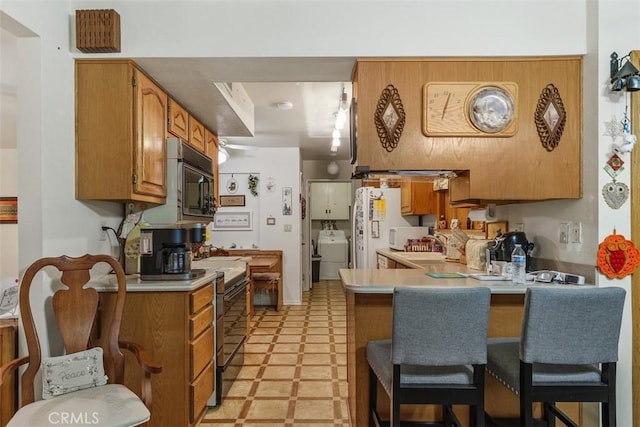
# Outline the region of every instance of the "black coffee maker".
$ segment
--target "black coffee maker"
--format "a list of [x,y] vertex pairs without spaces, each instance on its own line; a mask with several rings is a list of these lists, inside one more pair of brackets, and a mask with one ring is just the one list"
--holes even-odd
[[191,266],[191,257],[190,242],[191,238],[197,235],[188,228],[146,228],[141,230],[140,241],[140,280],[190,280],[205,272],[200,270],[192,271]]
[[534,242],[528,242],[524,232],[509,232],[498,235],[493,243],[489,248],[491,252],[491,260],[511,262],[511,254],[514,249],[516,244],[520,244],[527,255],[527,259],[534,246]]

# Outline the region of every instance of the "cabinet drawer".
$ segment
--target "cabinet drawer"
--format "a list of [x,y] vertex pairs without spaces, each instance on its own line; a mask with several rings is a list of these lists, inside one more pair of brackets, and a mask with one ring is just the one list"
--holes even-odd
[[194,339],[196,337],[209,326],[211,326],[213,321],[213,306],[209,305],[203,310],[202,310],[190,319],[190,339]]
[[213,327],[210,327],[203,332],[200,336],[190,343],[190,379],[194,379],[203,369],[207,364],[213,360],[214,350]]
[[193,423],[198,419],[205,408],[207,401],[215,390],[215,369],[213,362],[210,362],[209,364],[199,377],[190,385],[190,400],[191,404],[190,413],[190,422]]
[[208,304],[211,304],[213,300],[213,288],[211,284],[208,284],[203,287],[191,293],[190,298],[190,313],[195,314]]

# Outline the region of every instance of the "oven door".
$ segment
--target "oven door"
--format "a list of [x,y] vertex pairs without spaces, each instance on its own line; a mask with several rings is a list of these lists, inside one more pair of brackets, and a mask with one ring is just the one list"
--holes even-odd
[[216,404],[220,404],[237,376],[244,362],[244,346],[247,336],[247,313],[246,309],[248,280],[244,279],[226,290],[221,294],[216,294],[216,309],[221,313],[216,324],[217,332],[217,369]]
[[247,332],[246,290],[248,284],[248,280],[243,280],[232,288],[225,292],[223,306],[223,336],[223,368],[227,368],[246,340]]

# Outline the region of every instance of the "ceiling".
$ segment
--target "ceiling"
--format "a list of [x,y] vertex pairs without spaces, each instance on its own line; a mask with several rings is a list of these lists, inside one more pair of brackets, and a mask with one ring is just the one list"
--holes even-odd
[[[181,104],[230,144],[264,147],[300,147],[302,160],[343,160],[349,158],[349,133],[348,124],[341,132],[341,145],[337,153],[331,153],[330,148],[336,113],[343,88],[351,100],[351,76],[356,58],[337,58],[133,58],[145,71],[161,85]],[[241,83],[254,105],[255,136],[237,136],[232,127],[228,129],[216,123],[215,91],[212,82],[228,82]],[[276,104],[286,101],[293,103],[291,110],[280,110]],[[229,150],[232,157],[239,150]]]
[[[161,85],[180,103],[212,130],[231,144],[264,147],[300,147],[302,160],[343,160],[349,158],[349,133],[348,124],[341,133],[341,145],[337,153],[330,153],[330,148],[336,112],[343,88],[351,100],[351,76],[356,58],[346,57],[335,58],[315,57],[311,58],[133,58],[145,71]],[[212,82],[228,82],[241,83],[254,105],[254,136],[238,137],[233,128],[227,128],[215,122],[216,110]],[[15,64],[17,56],[16,38],[1,28],[2,64]],[[11,72],[3,66],[1,83],[2,93],[12,100],[16,93],[15,69]],[[277,108],[277,104],[284,101],[292,102],[292,109],[284,111]],[[15,134],[13,138],[2,138],[3,143],[15,145]],[[229,150],[231,155],[239,154],[239,150]],[[3,118],[6,112],[3,107]],[[3,120],[6,124],[11,120]]]

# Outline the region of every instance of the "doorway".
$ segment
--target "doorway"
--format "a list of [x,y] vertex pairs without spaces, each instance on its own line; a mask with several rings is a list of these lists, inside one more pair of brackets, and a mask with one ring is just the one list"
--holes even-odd
[[[305,277],[305,285],[308,284],[308,291],[313,285],[313,265],[314,255],[320,255],[319,237],[322,230],[335,230],[343,234],[346,241],[346,258],[343,266],[342,255],[331,261],[332,265],[322,265],[322,258],[315,258],[315,267],[320,268],[323,274],[316,273],[317,278],[321,279],[335,276],[334,270],[341,268],[348,268],[350,264],[351,253],[352,215],[353,192],[352,181],[347,179],[308,179],[306,185],[308,221],[306,225],[308,245],[307,249],[303,254]],[[336,251],[343,251],[344,244],[336,241]],[[336,190],[332,193],[323,193],[319,191],[326,187],[330,190]],[[329,204],[336,207],[330,212]]]

